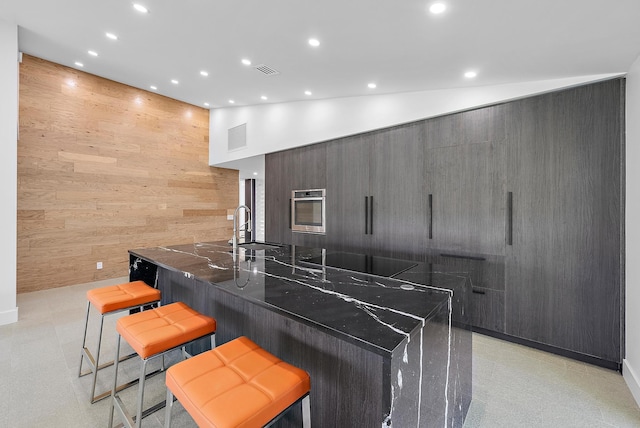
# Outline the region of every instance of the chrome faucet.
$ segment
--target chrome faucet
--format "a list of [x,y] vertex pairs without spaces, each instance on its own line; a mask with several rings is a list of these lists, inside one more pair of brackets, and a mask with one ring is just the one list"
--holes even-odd
[[[239,229],[244,226],[244,232],[251,232],[251,212],[250,208],[245,205],[239,205],[236,209],[234,213],[233,220],[233,233],[232,242],[234,254],[235,256],[235,251],[237,250],[238,240],[237,232],[242,229]],[[241,208],[245,209],[248,215],[248,221],[247,221],[238,227],[237,223],[238,213]]]

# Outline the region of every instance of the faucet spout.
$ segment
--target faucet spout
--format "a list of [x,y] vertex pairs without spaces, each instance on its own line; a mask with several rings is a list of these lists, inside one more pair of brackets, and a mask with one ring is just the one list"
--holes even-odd
[[[238,241],[238,232],[243,225],[244,227],[244,232],[251,232],[251,211],[249,207],[243,204],[238,206],[235,210],[233,218],[233,234],[232,241],[234,256],[237,249]],[[244,208],[248,216],[248,220],[244,223],[238,227],[237,221],[238,223],[238,214],[241,208]]]

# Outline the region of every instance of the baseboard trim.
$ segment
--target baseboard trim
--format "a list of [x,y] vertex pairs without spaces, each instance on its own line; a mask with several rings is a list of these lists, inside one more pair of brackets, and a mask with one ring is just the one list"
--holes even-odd
[[632,368],[627,359],[624,359],[623,362],[623,372],[622,370],[623,377],[633,396],[636,402],[640,405],[640,378],[636,374],[635,370]]
[[0,325],[4,325],[14,323],[18,321],[18,307],[13,308],[7,311],[1,311],[0,314]]
[[617,371],[622,373],[622,364],[615,362],[606,360],[589,355],[584,354],[529,340],[477,327],[473,327],[473,331],[479,333],[489,336],[537,349],[590,364]]

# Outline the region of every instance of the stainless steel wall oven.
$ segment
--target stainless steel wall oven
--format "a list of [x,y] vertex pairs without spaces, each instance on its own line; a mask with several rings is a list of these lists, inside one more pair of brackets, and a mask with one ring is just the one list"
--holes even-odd
[[291,217],[291,228],[293,232],[313,233],[324,234],[326,230],[326,219],[325,215],[326,211],[325,201],[326,193],[326,189],[311,189],[307,190],[292,190]]

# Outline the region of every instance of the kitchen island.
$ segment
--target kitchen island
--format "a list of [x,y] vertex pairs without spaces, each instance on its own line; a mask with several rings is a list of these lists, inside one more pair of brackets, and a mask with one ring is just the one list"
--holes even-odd
[[[218,326],[216,341],[220,345],[243,334],[280,358],[309,372],[311,379],[311,418],[314,427],[462,427],[471,398],[471,334],[468,321],[467,293],[471,291],[468,276],[430,264],[292,246],[271,246],[255,245],[238,248],[234,253],[226,241],[130,250],[130,279],[142,279],[161,290],[163,304],[181,300],[197,310],[216,318]],[[301,413],[298,407],[277,422],[280,427],[300,427]],[[203,342],[194,352],[203,351],[207,345]]]

